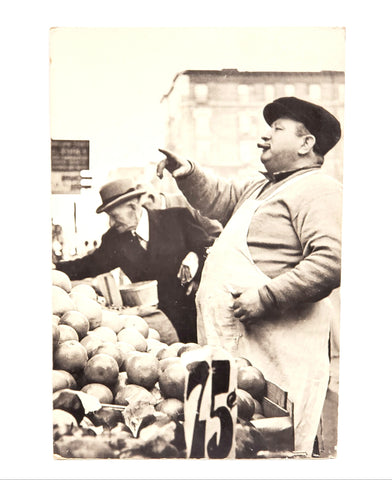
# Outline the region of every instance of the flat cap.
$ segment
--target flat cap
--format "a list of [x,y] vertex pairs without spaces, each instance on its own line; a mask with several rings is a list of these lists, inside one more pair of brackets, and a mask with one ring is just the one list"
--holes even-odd
[[341,129],[339,121],[332,114],[322,107],[307,101],[294,97],[281,97],[266,105],[263,111],[264,118],[269,125],[279,118],[287,117],[300,122],[304,124],[309,131],[316,139],[315,150],[324,155],[337,144],[341,136]]

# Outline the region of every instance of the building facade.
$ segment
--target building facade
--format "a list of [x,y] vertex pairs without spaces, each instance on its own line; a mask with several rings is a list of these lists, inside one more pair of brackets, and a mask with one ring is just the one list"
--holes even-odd
[[[334,71],[308,72],[246,72],[225,69],[223,70],[187,70],[176,74],[169,90],[162,98],[161,103],[164,108],[166,143],[168,149],[192,159],[221,175],[228,177],[246,177],[260,167],[260,151],[256,144],[267,127],[262,115],[263,106],[275,99],[284,96],[295,96],[322,105],[340,120],[343,132],[344,106],[344,72]],[[323,168],[331,175],[342,182],[343,170],[343,137],[336,147],[327,154]]]

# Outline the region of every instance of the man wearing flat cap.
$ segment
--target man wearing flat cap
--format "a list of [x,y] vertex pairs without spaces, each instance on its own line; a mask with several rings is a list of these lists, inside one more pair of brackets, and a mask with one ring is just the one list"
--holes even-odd
[[196,299],[199,343],[223,346],[234,355],[246,357],[261,370],[266,378],[286,390],[294,405],[295,449],[311,455],[327,390],[329,375],[328,345],[331,322],[334,314],[328,296],[340,283],[341,261],[341,184],[321,171],[325,155],[340,139],[341,133],[339,121],[322,107],[294,97],[282,97],[265,106],[263,113],[269,128],[258,145],[261,150],[261,161],[266,171],[243,183],[216,177],[206,173],[194,162],[184,159],[164,149],[159,150],[167,157],[157,165],[157,174],[161,177],[165,168],[171,173],[190,203],[204,215],[219,220],[225,227],[208,254]]
[[110,228],[102,237],[101,245],[91,253],[81,258],[57,263],[56,268],[64,272],[73,280],[78,280],[108,272],[118,267],[134,282],[150,280],[157,280],[158,288],[159,308],[167,315],[177,332],[180,342],[196,342],[196,310],[194,300],[194,289],[204,261],[205,250],[213,241],[194,219],[187,208],[175,208],[163,210],[148,210],[142,206],[142,196],[147,192],[131,179],[120,179],[108,183],[101,188],[100,193],[103,202],[97,209],[97,213],[106,212],[109,217]]

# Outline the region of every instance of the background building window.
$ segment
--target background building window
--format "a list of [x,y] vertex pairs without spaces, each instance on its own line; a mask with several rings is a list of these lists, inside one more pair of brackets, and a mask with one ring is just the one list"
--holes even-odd
[[194,90],[195,94],[196,101],[201,102],[206,102],[208,97],[208,85],[204,84],[195,84]]
[[265,99],[267,103],[272,102],[275,98],[275,86],[271,84],[266,84],[268,85],[265,85],[264,93]]
[[241,164],[247,164],[252,163],[255,157],[255,153],[257,149],[255,141],[241,141],[239,146],[240,150],[240,160]]
[[321,86],[318,84],[310,84],[309,87],[309,95],[310,99],[315,101],[321,99]]
[[193,113],[195,120],[195,133],[197,137],[205,137],[210,135],[210,125],[211,109],[207,108],[195,108]]
[[238,84],[238,94],[240,103],[249,103],[250,89],[249,85],[244,84],[240,84],[239,86]]
[[252,120],[251,116],[247,113],[240,113],[239,116],[239,128],[240,134],[248,134],[251,132]]
[[205,165],[209,163],[209,160],[211,163],[210,152],[210,141],[198,140],[196,143],[196,158],[198,162],[202,165]]
[[284,87],[285,96],[295,96],[295,86],[292,84],[286,84]]

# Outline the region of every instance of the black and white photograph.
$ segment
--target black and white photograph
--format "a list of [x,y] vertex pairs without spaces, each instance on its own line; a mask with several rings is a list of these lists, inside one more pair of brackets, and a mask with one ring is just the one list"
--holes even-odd
[[[345,28],[281,28],[53,28],[50,32],[50,58],[53,302],[53,400],[54,454],[60,458],[330,458],[336,456],[338,412],[341,245],[345,70]],[[296,50],[305,38],[315,43],[307,56],[295,56],[278,46],[291,43]],[[270,55],[261,63],[253,47],[268,42]],[[168,60],[161,52],[172,51]]]
[[[32,453],[39,443],[52,477],[71,478],[77,465],[79,478],[128,478],[334,478],[360,475],[341,466],[354,456],[364,462],[363,478],[382,477],[381,466],[371,467],[375,451],[385,460],[388,454],[383,415],[388,366],[382,358],[391,327],[382,328],[389,311],[383,306],[389,288],[378,272],[368,274],[367,267],[388,271],[388,258],[380,261],[383,237],[372,225],[385,226],[383,197],[374,209],[362,193],[386,171],[370,152],[381,118],[369,115],[365,95],[361,130],[351,121],[358,105],[351,95],[353,50],[349,24],[337,19],[335,23],[228,24],[134,23],[59,21],[59,16],[42,30],[40,44],[46,78],[43,87],[46,99],[43,131],[36,125],[45,148],[30,156],[30,163],[41,157],[36,169],[13,166],[13,178],[23,175],[34,191],[22,199],[24,211],[18,257],[32,260],[28,279],[19,260],[4,272],[18,300],[7,296],[13,322],[12,342],[18,341],[17,366],[7,374],[18,387],[3,409],[13,431],[27,429],[32,438],[22,449]],[[374,77],[375,98],[381,98],[383,81]],[[350,190],[362,181],[359,200]],[[23,415],[25,427],[6,413]],[[373,49],[361,50],[364,60]],[[366,184],[356,172],[367,173]],[[372,76],[364,64],[364,79]],[[351,155],[350,141],[358,147]]]

